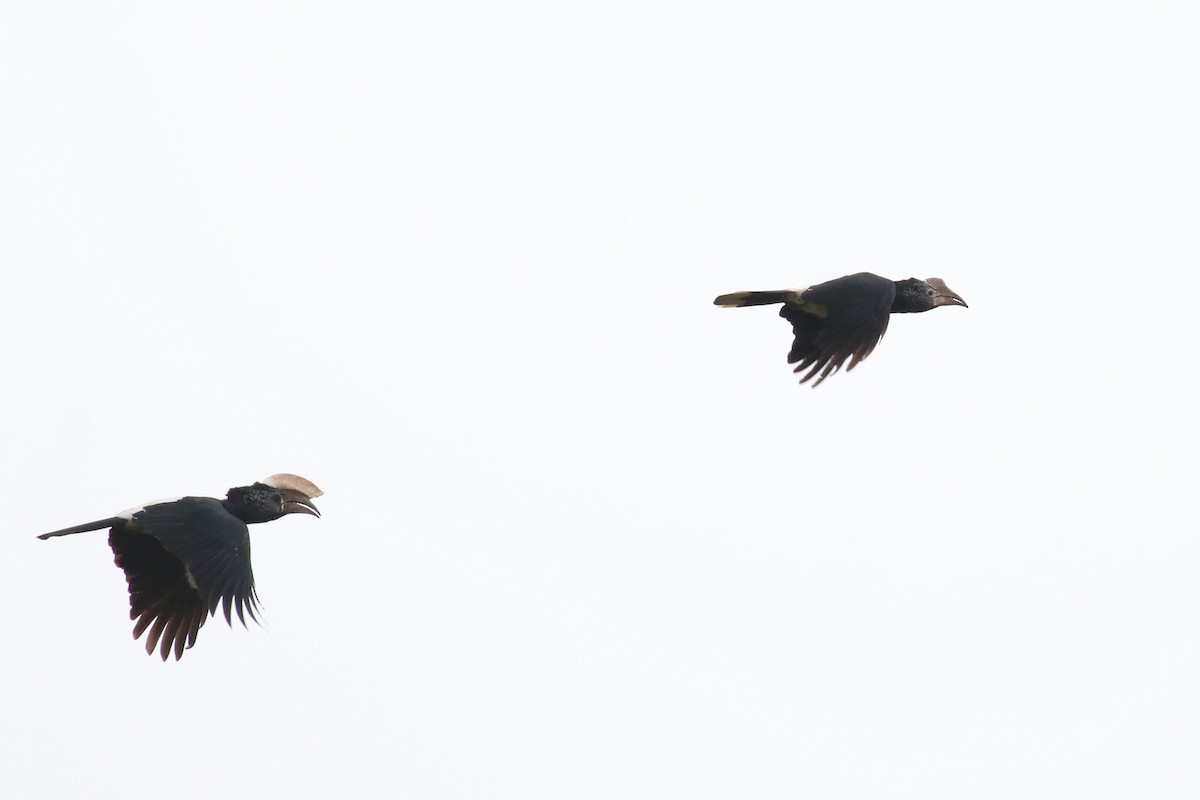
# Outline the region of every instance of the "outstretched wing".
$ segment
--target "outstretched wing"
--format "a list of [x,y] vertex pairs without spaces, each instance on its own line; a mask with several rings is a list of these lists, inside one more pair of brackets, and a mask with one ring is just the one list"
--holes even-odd
[[233,606],[244,625],[246,611],[256,620],[257,602],[251,565],[249,533],[245,523],[225,510],[218,499],[190,497],[171,502],[151,505],[134,512],[128,520],[113,528],[108,539],[118,565],[125,572],[130,594],[131,618],[135,620],[134,637],[138,638],[148,630],[147,653],[152,653],[161,640],[160,655],[165,661],[173,649],[177,660],[185,648],[193,646],[199,629],[222,603],[227,621],[231,624]]
[[814,388],[849,360],[848,370],[871,353],[886,331],[895,294],[895,284],[891,281],[869,273],[858,273],[811,287],[803,293],[801,302],[784,303],[779,315],[791,322],[795,338],[788,359],[789,364],[795,364],[794,373],[808,371],[799,381],[804,383],[819,375]]

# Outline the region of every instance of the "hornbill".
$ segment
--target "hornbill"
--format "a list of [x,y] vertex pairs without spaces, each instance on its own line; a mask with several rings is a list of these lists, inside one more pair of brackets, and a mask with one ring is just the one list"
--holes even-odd
[[819,374],[815,387],[849,360],[848,371],[870,354],[887,330],[890,314],[923,312],[942,305],[967,305],[963,298],[949,289],[943,280],[936,278],[895,281],[864,272],[846,276],[807,288],[772,291],[742,291],[717,297],[713,303],[726,308],[783,303],[779,315],[792,324],[795,338],[788,359],[788,364],[796,364],[794,372],[808,371],[799,381],[803,384]]
[[124,511],[112,517],[40,535],[41,539],[109,528],[109,544],[127,580],[135,640],[148,630],[145,649],[151,656],[161,640],[160,655],[165,662],[173,649],[177,661],[185,648],[193,647],[198,631],[221,604],[228,624],[232,625],[232,607],[245,627],[245,612],[257,622],[258,601],[251,566],[248,524],[272,521],[292,512],[321,516],[311,500],[323,494],[312,482],[293,474],[276,474],[252,485],[230,488],[224,500],[205,497],[190,497],[160,501]]

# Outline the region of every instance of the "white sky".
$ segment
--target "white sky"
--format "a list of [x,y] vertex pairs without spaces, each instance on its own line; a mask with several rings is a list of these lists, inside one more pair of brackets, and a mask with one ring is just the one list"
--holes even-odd
[[[228,3],[26,3],[7,9],[0,33],[1,464],[0,785],[6,797],[805,798],[1195,798],[1200,792],[1200,544],[1195,523],[1197,222],[1200,218],[1200,10],[1189,2],[823,3]],[[127,593],[101,533],[41,543],[34,536],[164,496],[214,494],[284,470],[321,485],[323,520],[293,517],[254,529],[254,564],[268,628],[232,631],[212,620],[180,663],[163,664],[131,640]],[[716,310],[720,292],[806,285],[857,271],[946,279],[972,306],[898,318],[870,360],[810,391],[786,367],[790,329],[771,309]]]

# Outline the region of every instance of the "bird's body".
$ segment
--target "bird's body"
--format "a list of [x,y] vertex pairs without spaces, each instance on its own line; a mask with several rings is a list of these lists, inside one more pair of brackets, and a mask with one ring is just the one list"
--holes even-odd
[[782,304],[780,315],[792,324],[795,338],[788,359],[788,364],[795,364],[794,373],[809,371],[799,380],[802,384],[817,376],[817,386],[849,360],[848,371],[870,354],[886,331],[891,313],[921,313],[941,305],[967,305],[962,298],[950,290],[941,279],[894,281],[866,272],[850,275],[803,289],[738,292],[717,297],[714,304],[724,307]]
[[194,643],[199,629],[220,605],[230,625],[234,608],[244,626],[246,613],[256,620],[257,601],[251,564],[248,524],[270,521],[291,513],[319,514],[310,501],[323,494],[314,484],[296,475],[278,474],[250,486],[231,488],[224,500],[205,497],[188,497],[152,503],[104,519],[40,535],[42,539],[108,528],[116,565],[124,571],[128,585],[135,640],[148,630],[147,652],[152,654],[161,641],[160,654],[165,661],[173,650],[177,660]]

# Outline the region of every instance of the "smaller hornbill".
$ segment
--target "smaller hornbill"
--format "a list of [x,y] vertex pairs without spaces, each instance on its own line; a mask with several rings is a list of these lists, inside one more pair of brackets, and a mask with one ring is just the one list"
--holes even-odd
[[796,364],[793,372],[809,371],[799,380],[802,384],[819,375],[813,386],[817,386],[849,360],[848,371],[870,354],[887,330],[890,314],[923,312],[944,305],[968,305],[939,278],[894,281],[866,272],[846,276],[807,288],[770,291],[742,291],[717,297],[713,303],[726,308],[783,303],[779,315],[792,324],[795,338],[788,357],[788,364]]
[[221,604],[228,624],[232,625],[232,607],[245,627],[245,613],[257,622],[258,599],[252,573],[248,524],[271,521],[293,512],[321,516],[311,500],[323,494],[312,482],[293,474],[277,474],[251,485],[231,488],[223,500],[205,497],[189,497],[160,501],[124,511],[112,517],[40,535],[42,539],[109,528],[109,544],[127,580],[135,640],[148,630],[145,649],[151,655],[161,640],[160,655],[165,662],[173,649],[177,661],[185,648],[192,648],[199,630]]

